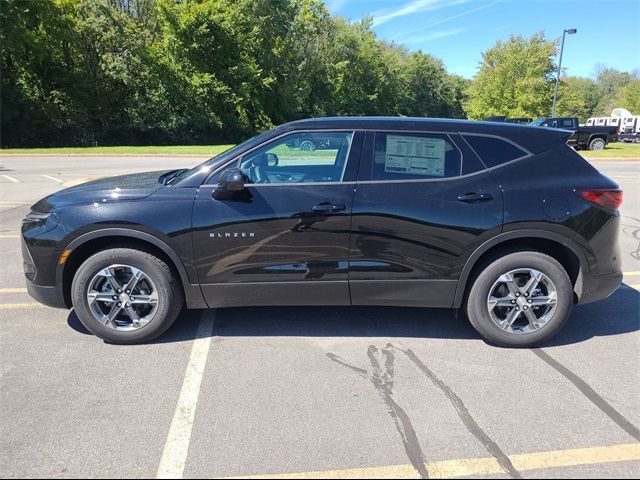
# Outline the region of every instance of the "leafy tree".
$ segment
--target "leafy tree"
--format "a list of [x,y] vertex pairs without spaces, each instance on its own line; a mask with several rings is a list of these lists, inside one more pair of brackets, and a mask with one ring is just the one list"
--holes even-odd
[[596,83],[592,79],[580,77],[564,77],[560,81],[557,105],[557,115],[562,116],[576,116],[583,122],[592,115],[597,103]]
[[534,117],[547,115],[551,108],[554,83],[554,75],[555,67],[553,59],[556,53],[556,43],[545,39],[543,33],[538,33],[527,39],[521,36],[511,36],[508,41],[498,41],[495,46],[483,53],[478,71],[468,90],[469,98],[465,106],[470,117],[478,119],[500,115],[514,117],[530,116]]
[[617,107],[625,108],[635,115],[640,115],[640,80],[633,80],[621,88],[615,93],[613,103]]

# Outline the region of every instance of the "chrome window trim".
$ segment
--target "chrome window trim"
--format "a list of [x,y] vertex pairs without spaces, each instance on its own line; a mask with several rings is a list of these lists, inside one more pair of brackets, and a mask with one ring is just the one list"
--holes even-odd
[[242,160],[245,156],[262,147],[269,143],[276,141],[282,138],[293,134],[302,133],[329,132],[351,132],[352,136],[346,156],[345,163],[340,181],[334,182],[318,182],[296,183],[291,183],[255,184],[249,184],[244,186],[263,186],[267,185],[280,186],[290,185],[291,186],[297,185],[338,184],[346,184],[350,182],[343,182],[344,177],[355,135],[359,131],[365,132],[363,129],[353,128],[329,128],[325,129],[310,129],[290,130],[270,139],[266,142],[258,145],[243,153],[239,157],[235,157],[211,172],[204,182],[199,187],[217,187],[217,185],[208,183],[211,178],[219,172],[227,168],[235,162],[239,168]]

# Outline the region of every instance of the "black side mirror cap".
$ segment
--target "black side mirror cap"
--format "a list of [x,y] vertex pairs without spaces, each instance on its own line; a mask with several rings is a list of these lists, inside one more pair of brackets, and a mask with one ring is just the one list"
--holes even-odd
[[235,193],[243,191],[245,188],[244,177],[242,171],[236,168],[231,168],[222,173],[217,186],[212,195],[216,199],[221,200],[230,199]]

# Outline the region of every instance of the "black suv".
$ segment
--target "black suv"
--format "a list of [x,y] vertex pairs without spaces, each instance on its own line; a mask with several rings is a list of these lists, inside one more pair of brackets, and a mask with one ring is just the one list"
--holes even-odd
[[[29,294],[46,305],[74,309],[87,329],[113,343],[147,342],[167,330],[183,307],[196,308],[262,305],[381,305],[462,308],[479,334],[496,345],[529,347],[558,333],[576,302],[587,303],[607,297],[620,285],[622,277],[618,241],[621,192],[613,181],[604,176],[566,145],[569,131],[484,122],[423,119],[358,117],[309,119],[286,124],[251,139],[190,170],[135,174],[100,180],[63,190],[36,203],[22,225],[24,266]],[[331,148],[308,150],[298,148],[305,142],[329,144]]]

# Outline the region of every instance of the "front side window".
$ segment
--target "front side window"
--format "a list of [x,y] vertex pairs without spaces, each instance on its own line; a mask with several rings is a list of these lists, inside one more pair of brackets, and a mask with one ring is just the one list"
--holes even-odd
[[353,136],[353,131],[344,131],[324,132],[297,132],[275,140],[251,152],[243,157],[240,162],[240,168],[245,177],[246,184],[279,184],[329,182],[338,182],[342,181]]
[[454,146],[447,135],[440,134],[404,133],[387,133],[377,132],[375,136],[374,161],[373,160],[371,180],[388,180],[439,179],[449,177],[459,176],[461,169],[461,153]]

